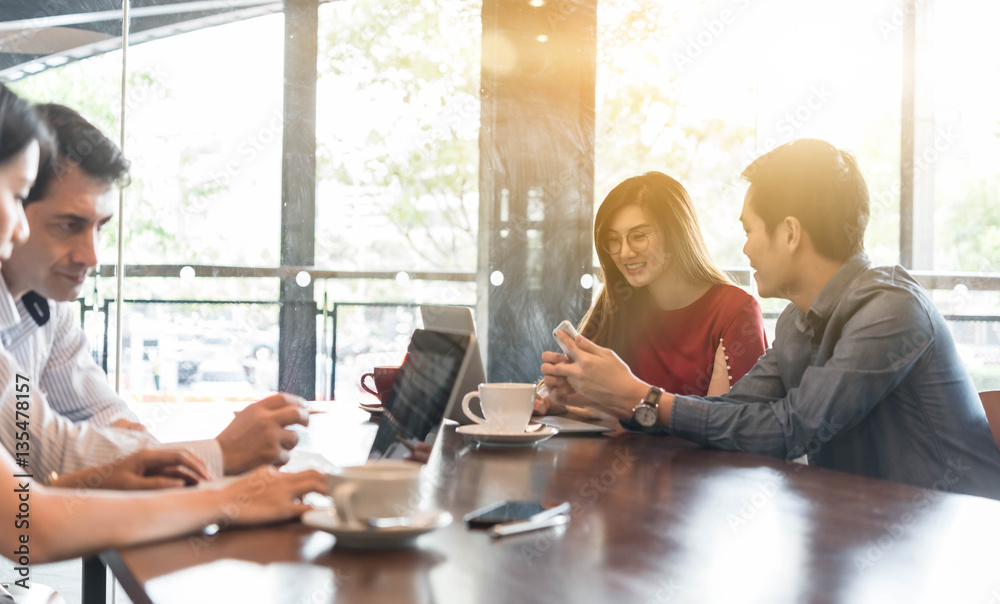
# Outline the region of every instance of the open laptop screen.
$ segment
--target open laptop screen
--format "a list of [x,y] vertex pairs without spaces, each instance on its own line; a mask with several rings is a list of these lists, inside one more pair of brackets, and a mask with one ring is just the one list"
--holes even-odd
[[[476,334],[473,314],[470,308],[465,306],[421,305],[420,310],[424,326],[428,328]],[[540,422],[557,428],[564,433],[597,433],[613,431],[610,427],[603,424],[580,421],[560,416],[545,416],[535,419]],[[484,367],[477,345],[467,371],[463,373],[458,396],[463,396],[468,392],[477,390],[479,384],[486,382]],[[447,418],[462,424],[469,424],[473,421],[466,417],[460,405],[453,405],[447,413]],[[482,416],[480,401],[473,401],[470,406],[474,413]]]
[[[450,332],[477,334],[471,308],[464,306],[420,305],[420,311],[425,328]],[[476,391],[481,383],[486,383],[485,368],[477,342],[467,370],[463,374],[461,383],[459,387],[459,397],[463,397],[468,392]],[[462,424],[471,424],[472,422],[464,413],[460,404],[455,404],[447,412],[447,418]],[[471,410],[478,415],[482,416],[481,405],[478,400],[474,400],[470,405]]]
[[381,418],[376,436],[368,459],[392,458],[401,460],[411,453],[402,441],[415,445],[422,442],[432,445],[450,401],[454,396],[456,382],[468,364],[470,342],[474,347],[474,337],[468,334],[442,332],[419,329],[414,332],[408,347],[406,359],[399,371]]

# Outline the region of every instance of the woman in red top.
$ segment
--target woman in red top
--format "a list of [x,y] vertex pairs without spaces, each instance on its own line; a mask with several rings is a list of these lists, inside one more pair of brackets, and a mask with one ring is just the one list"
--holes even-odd
[[[656,171],[627,179],[612,190],[600,206],[595,221],[595,243],[604,278],[604,288],[581,322],[579,332],[594,342],[615,351],[640,379],[672,392],[696,395],[721,395],[754,365],[767,348],[760,309],[755,299],[734,284],[713,262],[705,245],[691,199],[681,184],[672,178]],[[546,398],[536,405],[538,412],[555,412],[561,410]]]

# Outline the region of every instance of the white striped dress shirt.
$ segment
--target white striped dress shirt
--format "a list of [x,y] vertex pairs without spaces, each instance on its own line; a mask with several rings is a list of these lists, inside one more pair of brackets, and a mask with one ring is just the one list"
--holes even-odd
[[[0,441],[13,456],[17,450],[17,420],[18,385],[28,383],[30,394],[27,425],[30,443],[30,469],[36,479],[46,480],[50,472],[66,473],[109,461],[143,448],[165,446],[148,433],[111,427],[111,423],[120,419],[139,420],[108,383],[107,377],[91,356],[86,336],[79,325],[71,304],[48,302],[51,316],[41,327],[29,314],[22,301],[15,303],[4,281],[0,277],[0,337],[4,345],[0,353],[0,384],[3,388],[0,403]],[[189,450],[204,461],[217,477],[224,474],[221,448],[215,439],[172,444]]]

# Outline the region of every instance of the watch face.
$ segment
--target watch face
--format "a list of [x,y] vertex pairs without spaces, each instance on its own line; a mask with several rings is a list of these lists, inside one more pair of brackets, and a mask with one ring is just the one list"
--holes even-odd
[[647,428],[654,426],[657,421],[657,413],[655,409],[649,406],[641,405],[635,410],[634,417],[636,422],[641,426]]

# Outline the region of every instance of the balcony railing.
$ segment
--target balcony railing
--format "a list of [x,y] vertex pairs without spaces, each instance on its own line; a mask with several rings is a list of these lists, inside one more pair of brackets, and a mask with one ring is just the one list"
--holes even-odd
[[[127,298],[122,301],[134,317],[123,336],[123,364],[126,388],[138,400],[209,400],[213,398],[256,398],[277,388],[277,300],[154,299]],[[420,325],[417,301],[363,302],[325,300],[317,305],[317,398],[356,398],[364,395],[358,384],[362,374],[377,365],[396,365],[402,360],[411,331]],[[947,320],[961,354],[980,390],[1000,388],[1000,315],[947,315]],[[313,279],[398,280],[399,271],[339,271],[302,267],[265,268],[199,265],[139,265],[126,267],[126,277],[178,278],[182,270],[197,277],[250,278],[292,278],[304,271]],[[109,352],[115,350],[112,335],[114,300],[106,298],[95,305],[81,300],[81,318],[93,342],[95,357],[107,372]],[[1000,276],[979,274],[941,274],[915,271],[914,275],[927,289],[952,290],[961,285],[971,291],[1000,291]],[[405,272],[410,280],[474,282],[477,274],[469,272]],[[750,269],[730,269],[729,274],[744,287],[751,282]],[[765,322],[770,338],[778,313],[765,313]],[[100,277],[114,276],[114,267],[101,266]],[[94,310],[101,316],[87,318]]]

